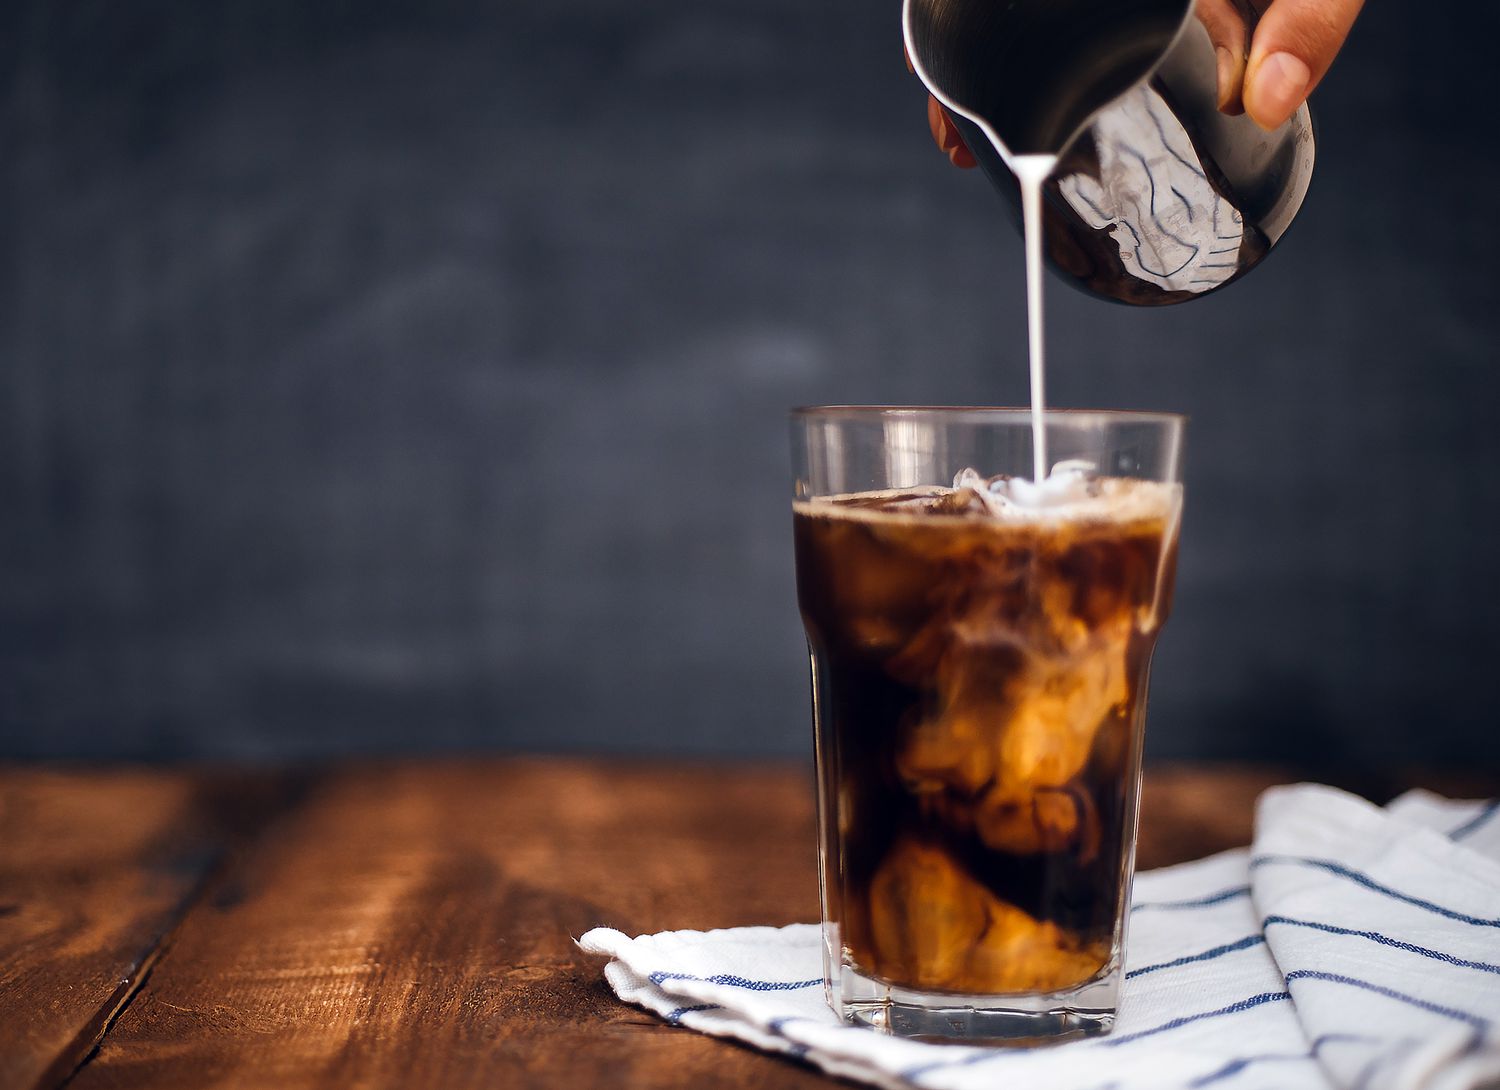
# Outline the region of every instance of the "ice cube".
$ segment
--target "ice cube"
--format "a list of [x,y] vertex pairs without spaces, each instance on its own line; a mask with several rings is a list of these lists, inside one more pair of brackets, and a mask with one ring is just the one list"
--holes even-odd
[[971,954],[965,971],[953,984],[964,991],[1002,993],[1064,990],[1084,983],[1099,972],[1108,958],[1108,949],[1102,945],[1087,946],[1069,932],[1048,921],[1039,921],[1020,909],[991,897],[988,904],[988,926]]
[[994,788],[974,811],[974,826],[982,840],[991,848],[1016,854],[1071,851],[1079,863],[1088,863],[1097,855],[1099,844],[1098,818],[1091,796],[1081,786],[1071,785],[1059,788],[1026,785],[1018,789]]
[[1071,933],[1003,901],[970,876],[939,847],[905,836],[891,848],[871,883],[870,904],[876,963],[870,967],[882,978],[911,987],[989,993],[1060,990],[1082,983],[1101,970],[1109,951],[1101,946],[1087,946]]
[[941,849],[909,837],[899,840],[888,853],[872,880],[870,891],[871,924],[880,975],[915,987],[938,988],[951,987],[964,971],[968,959],[990,922],[990,898],[986,890],[961,870]]

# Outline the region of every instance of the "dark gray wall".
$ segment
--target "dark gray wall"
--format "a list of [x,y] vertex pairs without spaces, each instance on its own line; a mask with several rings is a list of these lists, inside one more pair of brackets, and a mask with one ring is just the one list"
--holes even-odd
[[[1026,397],[1020,248],[998,198],[930,147],[921,92],[901,63],[896,0],[632,0],[378,3],[11,0],[0,32],[0,755],[274,755],[464,747],[805,753],[808,743],[805,667],[791,577],[784,409],[805,401],[1017,403]],[[1485,112],[1500,17],[1494,5],[1373,4],[1315,104],[1321,136],[1315,185],[1298,226],[1264,269],[1222,295],[1171,311],[1136,312],[1053,290],[1051,389],[1057,404],[1182,409],[1193,416],[1178,610],[1158,656],[1150,745],[1159,754],[1306,756],[1341,762],[1500,760],[1493,705],[1500,511],[1494,119]]]

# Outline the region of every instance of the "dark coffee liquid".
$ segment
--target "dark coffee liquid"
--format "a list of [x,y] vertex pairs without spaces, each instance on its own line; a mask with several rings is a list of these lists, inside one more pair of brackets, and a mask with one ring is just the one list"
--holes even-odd
[[1056,512],[1020,510],[1013,519],[988,513],[968,489],[871,494],[796,504],[795,531],[799,601],[812,648],[828,918],[839,923],[844,956],[862,973],[888,983],[931,990],[982,993],[1062,990],[1096,976],[1112,959],[1128,860],[1149,657],[1169,605],[1179,493],[1174,486],[1107,479],[1093,483],[1094,499]]

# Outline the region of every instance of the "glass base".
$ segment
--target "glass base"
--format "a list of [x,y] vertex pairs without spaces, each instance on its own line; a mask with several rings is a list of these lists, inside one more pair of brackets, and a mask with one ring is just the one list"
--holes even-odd
[[899,987],[871,978],[846,963],[841,968],[837,982],[831,982],[827,995],[836,1013],[847,1022],[896,1036],[920,1040],[1025,1047],[1056,1043],[1109,1033],[1115,1020],[1120,975],[1117,967],[1074,989],[1048,993],[984,996],[924,991]]

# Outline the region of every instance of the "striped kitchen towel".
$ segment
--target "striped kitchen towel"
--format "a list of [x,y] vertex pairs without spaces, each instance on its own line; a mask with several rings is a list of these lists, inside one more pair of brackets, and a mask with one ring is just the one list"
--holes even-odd
[[645,1007],[670,1022],[804,1060],[837,1075],[881,1086],[952,1088],[1015,1086],[1051,1090],[1162,1090],[1169,1087],[1308,1090],[1466,1090],[1500,1084],[1500,802],[1455,802],[1422,792],[1408,794],[1384,809],[1328,787],[1301,785],[1270,790],[1260,799],[1253,847],[1139,875],[1135,882],[1122,1006],[1112,1035],[1029,1050],[934,1044],[892,1038],[840,1023],[823,1002],[819,929],[813,925],[668,932],[634,938],[600,927],[578,940],[584,951],[611,957],[604,975],[621,999]]

